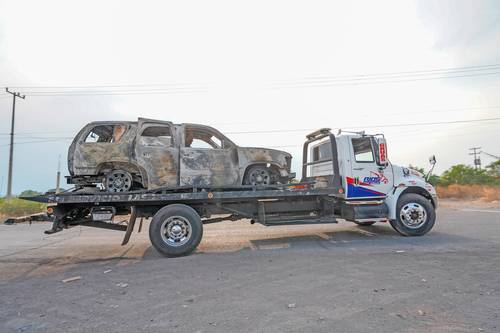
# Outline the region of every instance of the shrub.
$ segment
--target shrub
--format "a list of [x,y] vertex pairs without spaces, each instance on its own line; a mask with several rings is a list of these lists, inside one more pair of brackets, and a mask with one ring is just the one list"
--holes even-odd
[[46,210],[46,205],[41,203],[34,202],[23,200],[18,198],[14,198],[7,200],[4,198],[0,198],[0,217],[15,217],[33,214],[42,212]]
[[473,184],[467,185],[454,184],[447,186],[439,186],[436,188],[438,195],[438,197],[442,198],[465,199],[471,200],[494,201],[500,201],[500,186],[496,186]]

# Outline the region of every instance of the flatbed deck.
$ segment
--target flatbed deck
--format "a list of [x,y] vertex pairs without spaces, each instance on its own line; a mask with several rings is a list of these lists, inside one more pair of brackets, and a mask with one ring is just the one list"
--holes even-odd
[[303,188],[311,184],[291,184],[287,185],[266,187],[250,187],[246,186],[222,188],[194,188],[190,187],[172,188],[168,188],[150,191],[140,191],[117,193],[111,193],[102,191],[98,192],[65,192],[57,194],[50,194],[25,198],[28,200],[51,204],[102,204],[123,203],[141,205],[160,203],[179,202],[215,201],[248,200],[255,199],[255,200],[275,198],[278,199],[295,197],[328,196],[343,198],[344,196],[335,189],[329,188]]

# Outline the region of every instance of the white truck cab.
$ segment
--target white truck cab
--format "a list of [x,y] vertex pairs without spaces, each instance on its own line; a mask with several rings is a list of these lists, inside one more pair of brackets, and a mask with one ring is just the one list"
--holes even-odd
[[[339,131],[339,135],[335,136],[340,178],[345,192],[345,200],[353,202],[381,200],[387,205],[389,221],[397,222],[398,219],[409,228],[416,228],[430,215],[435,214],[434,210],[437,208],[437,196],[434,187],[426,181],[422,173],[408,168],[395,165],[390,162],[387,155],[387,144],[383,135],[368,135],[363,132],[345,132]],[[319,179],[333,174],[332,151],[330,140],[323,140],[310,146],[309,157],[311,162],[308,171],[309,177]],[[422,199],[432,205],[432,213],[430,208],[421,203]],[[370,220],[367,224],[372,224]]]

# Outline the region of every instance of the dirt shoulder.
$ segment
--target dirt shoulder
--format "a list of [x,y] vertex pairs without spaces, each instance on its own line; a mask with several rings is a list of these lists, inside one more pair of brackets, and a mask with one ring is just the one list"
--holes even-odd
[[471,200],[454,199],[447,198],[443,199],[439,199],[439,207],[456,209],[463,208],[468,208],[489,209],[500,209],[500,200],[496,201]]

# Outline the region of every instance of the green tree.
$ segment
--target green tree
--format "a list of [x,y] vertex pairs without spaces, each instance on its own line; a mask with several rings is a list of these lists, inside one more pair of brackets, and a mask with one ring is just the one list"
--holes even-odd
[[461,164],[453,166],[444,172],[441,177],[441,184],[445,185],[456,184],[491,184],[495,182],[495,179],[488,174],[487,170],[479,170],[472,167]]
[[500,180],[500,160],[498,160],[491,163],[485,167],[487,171],[488,175],[495,178],[496,180]]
[[40,195],[43,193],[34,190],[28,189],[30,190],[26,190],[22,192],[21,192],[19,196],[22,197],[27,197]]

